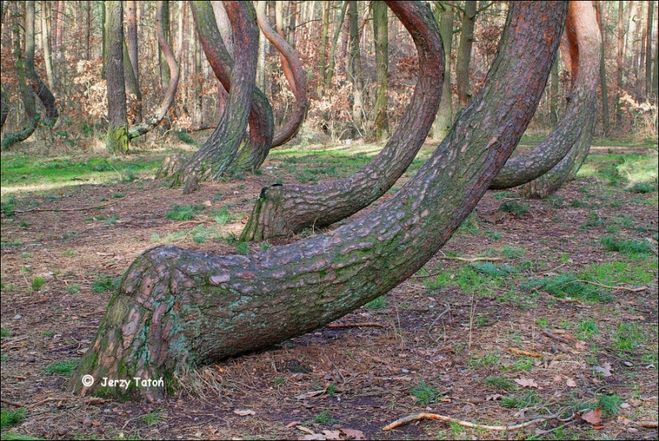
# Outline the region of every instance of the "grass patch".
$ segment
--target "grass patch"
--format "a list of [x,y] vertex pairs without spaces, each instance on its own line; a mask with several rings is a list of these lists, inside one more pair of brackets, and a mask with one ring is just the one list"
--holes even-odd
[[621,405],[623,401],[619,395],[615,394],[609,395],[599,395],[597,405],[602,411],[605,416],[613,416],[618,414]]
[[442,395],[435,388],[427,384],[424,380],[420,380],[410,391],[410,394],[415,397],[418,403],[425,406],[429,404],[433,403]]
[[541,278],[531,279],[521,285],[522,288],[532,290],[541,290],[546,292],[553,296],[560,298],[571,298],[591,303],[598,302],[606,303],[613,300],[613,296],[605,289],[581,282],[573,273],[564,273],[554,276]]
[[480,273],[492,277],[504,277],[518,272],[517,269],[507,264],[495,264],[491,262],[474,262],[469,265]]
[[92,283],[92,291],[95,293],[101,293],[109,291],[113,291],[119,288],[121,277],[113,277],[106,275],[100,274],[96,278]]
[[79,284],[72,284],[66,286],[65,291],[70,294],[76,294],[80,292],[80,288],[81,289]]
[[167,219],[178,221],[185,221],[194,219],[205,207],[202,205],[174,205],[169,209],[165,215]]
[[611,286],[618,285],[643,285],[651,283],[654,279],[653,271],[656,269],[656,259],[646,261],[631,263],[620,261],[592,264],[585,267],[579,272],[579,278],[585,280],[591,281]]
[[643,255],[652,253],[652,249],[647,241],[631,239],[618,239],[612,236],[605,236],[600,241],[604,248],[608,251],[618,252],[624,255],[633,256]]
[[638,324],[629,322],[621,322],[618,326],[613,335],[613,348],[620,353],[634,353],[645,345],[647,338],[647,334]]
[[[26,411],[23,407],[15,410],[10,410],[2,409],[0,413],[0,429],[5,429],[10,427],[21,423],[25,419],[26,415]],[[3,432],[3,440],[5,434]]]
[[329,425],[333,424],[336,420],[333,417],[329,411],[325,410],[317,414],[314,418],[314,422],[321,425]]
[[79,363],[79,359],[71,359],[67,360],[63,360],[54,362],[50,364],[44,368],[44,373],[48,375],[59,375],[68,376],[77,368]]
[[175,133],[176,137],[181,141],[187,144],[191,145],[195,145],[197,144],[190,134],[182,130],[176,130]]
[[160,411],[153,411],[142,416],[142,421],[143,419],[144,423],[150,426],[155,424],[161,420],[162,416],[162,412]]
[[506,201],[500,205],[499,210],[505,212],[512,214],[517,217],[521,217],[529,212],[529,205],[525,204],[515,201]]
[[0,203],[0,210],[6,217],[10,217],[14,216],[15,212],[16,199],[14,195],[9,195],[4,201]]
[[211,213],[211,215],[217,224],[222,225],[226,224],[227,223],[231,220],[231,215],[227,206],[225,206]]
[[10,329],[6,328],[0,328],[0,338],[4,338],[12,336],[12,333]]
[[541,401],[539,395],[534,391],[526,391],[520,393],[511,395],[506,397],[503,397],[501,401],[501,405],[506,408],[514,408],[521,409],[533,406]]
[[365,308],[373,310],[381,309],[385,308],[387,304],[386,298],[385,296],[381,296],[372,300],[365,304]]
[[485,380],[485,384],[499,391],[504,391],[509,392],[517,389],[516,384],[510,380],[504,377],[498,376],[488,376]]
[[599,334],[599,329],[597,323],[593,320],[582,320],[577,326],[577,338],[583,341],[589,340],[593,337]]
[[494,366],[500,364],[500,355],[496,353],[487,353],[485,354],[472,356],[469,360],[467,364],[469,368],[476,369]]
[[33,292],[37,292],[38,291],[44,286],[46,282],[45,278],[40,276],[37,276],[32,279],[31,284],[31,288]]

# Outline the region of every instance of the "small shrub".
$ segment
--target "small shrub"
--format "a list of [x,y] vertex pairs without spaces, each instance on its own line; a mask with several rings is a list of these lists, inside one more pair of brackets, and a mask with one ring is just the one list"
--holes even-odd
[[598,400],[598,406],[606,416],[613,416],[617,414],[623,401],[619,395],[613,394],[611,395],[599,395]]
[[642,182],[638,182],[640,183],[636,183],[630,187],[627,191],[635,193],[639,193],[643,194],[650,193],[656,191],[657,187],[656,183]]
[[619,252],[622,254],[631,256],[643,254],[649,254],[653,252],[648,242],[644,241],[631,239],[627,240],[621,240],[611,236],[606,236],[601,239],[601,243],[607,251]]
[[[25,418],[26,414],[26,410],[24,408],[20,408],[13,411],[3,409],[0,413],[0,429],[5,429],[10,427],[21,423]],[[4,440],[5,436],[4,432],[2,437]]]
[[502,203],[498,210],[512,214],[517,217],[521,217],[529,212],[529,206],[525,204],[514,201],[507,201]]
[[120,278],[118,277],[114,278],[108,275],[100,275],[92,282],[92,291],[95,293],[103,293],[103,292],[116,290],[119,286],[120,282]]
[[79,363],[79,359],[70,359],[68,360],[63,360],[54,362],[50,364],[44,369],[44,373],[48,375],[62,375],[67,376],[71,374],[77,367]]
[[410,394],[416,398],[419,404],[424,405],[424,406],[429,404],[435,402],[440,395],[438,391],[433,387],[427,384],[426,384],[424,380],[420,380],[415,387],[410,390]]
[[325,410],[323,411],[322,411],[314,417],[314,421],[318,424],[325,425],[330,425],[334,423],[335,421],[330,412],[326,410]]
[[366,303],[365,307],[368,309],[372,309],[374,310],[381,309],[385,308],[387,303],[386,300],[385,296],[381,296],[374,299],[367,303]]
[[495,389],[502,391],[511,391],[517,388],[515,384],[510,380],[504,377],[498,376],[489,376],[485,379],[485,383],[489,386],[493,387]]
[[38,276],[33,278],[31,283],[31,287],[34,292],[38,291],[45,285],[46,281],[44,277]]
[[16,199],[14,195],[9,195],[4,202],[0,203],[0,210],[6,217],[10,217],[14,216],[15,212]]
[[174,205],[166,214],[166,218],[171,220],[182,221],[192,220],[194,218],[205,208],[203,205]]

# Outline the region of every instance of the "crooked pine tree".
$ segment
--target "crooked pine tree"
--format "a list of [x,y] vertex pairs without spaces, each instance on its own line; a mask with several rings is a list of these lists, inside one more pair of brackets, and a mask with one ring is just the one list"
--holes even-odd
[[[497,56],[482,89],[462,113],[445,139],[412,179],[392,198],[366,215],[342,226],[333,232],[247,255],[226,255],[186,250],[171,246],[160,246],[147,251],[133,262],[110,301],[94,341],[82,360],[72,380],[72,388],[79,393],[103,393],[120,397],[140,396],[151,400],[163,397],[175,374],[197,366],[268,346],[319,327],[340,317],[390,290],[420,269],[450,237],[483,196],[493,179],[509,157],[530,122],[542,94],[559,41],[567,9],[566,2],[533,2],[512,2]],[[82,386],[81,375],[116,378],[165,379],[165,387],[139,388],[103,388],[98,381],[89,387]],[[390,6],[399,17],[416,15],[425,3],[390,2]]]
[[[258,49],[258,32],[254,8],[250,2],[223,2],[234,33],[234,44],[241,49],[236,52],[235,64],[232,69],[227,60],[217,60],[220,54],[229,54],[221,41],[210,2],[190,2],[195,20],[195,24],[202,46],[213,69],[226,69],[230,76],[229,82],[224,86],[229,92],[226,104],[217,126],[203,146],[175,172],[174,182],[183,184],[185,194],[197,190],[200,181],[219,178],[235,160],[238,154],[239,147],[246,135],[246,130],[255,87],[256,65],[256,56]],[[263,136],[264,131],[254,130],[254,125],[250,132],[254,136]],[[201,13],[195,9],[203,6],[206,9]],[[213,42],[206,39],[208,35],[213,35]],[[268,145],[272,140],[266,139],[263,145]],[[260,117],[259,122],[265,121]]]
[[[248,122],[250,129],[248,135],[240,140],[239,144],[222,142],[226,134],[219,124],[195,155],[190,158],[181,156],[167,157],[156,175],[160,178],[173,176],[174,185],[178,185],[189,170],[197,169],[196,179],[206,179],[213,176],[219,176],[226,172],[255,171],[266,158],[272,143],[274,132],[274,123],[271,106],[264,93],[255,87],[250,103],[243,103],[243,107],[249,109]],[[234,67],[234,60],[223,40],[214,15],[212,7],[208,0],[189,2],[193,16],[196,32],[211,68],[225,90],[231,92],[231,78]],[[209,163],[214,170],[212,175],[198,169]],[[199,183],[191,180],[187,191],[193,191]],[[226,115],[237,119],[243,111]],[[202,156],[206,159],[201,162],[197,160]],[[245,55],[238,53],[238,59]]]
[[166,115],[169,109],[174,102],[178,85],[180,75],[180,71],[175,56],[167,39],[164,26],[168,24],[163,21],[168,21],[168,17],[167,0],[158,2],[158,10],[156,15],[157,25],[156,30],[158,42],[160,50],[160,56],[164,58],[167,64],[168,80],[165,92],[161,101],[151,116],[140,123],[130,127],[128,131],[128,138],[133,139],[145,134],[158,125]]
[[581,122],[578,138],[569,151],[555,166],[541,176],[521,186],[520,193],[524,196],[530,198],[544,198],[555,192],[567,182],[575,178],[578,171],[588,155],[592,141],[592,134],[596,116],[596,87],[600,79],[599,61],[601,41],[601,34],[595,10],[591,1],[584,2],[570,2],[567,22],[568,36],[569,60],[568,67],[571,73],[574,89],[578,87],[579,82],[585,81],[593,90],[591,99],[584,102],[579,114],[574,116]]
[[279,52],[283,71],[289,85],[295,98],[294,108],[292,112],[286,120],[275,133],[272,142],[271,148],[282,145],[291,140],[298,132],[305,118],[308,104],[307,95],[307,75],[303,67],[297,51],[279,34],[272,28],[265,14],[265,10],[257,9],[257,20],[259,27],[265,36]]
[[[569,59],[568,65],[572,75],[572,88],[565,113],[554,130],[537,146],[530,151],[513,156],[499,173],[491,185],[490,189],[504,189],[519,186],[530,182],[548,173],[554,177],[550,180],[563,182],[567,175],[559,170],[572,169],[577,156],[586,158],[581,154],[591,138],[593,122],[592,114],[596,111],[596,95],[599,79],[600,34],[594,9],[591,1],[574,1],[569,4],[566,23],[567,49],[565,58]],[[555,182],[550,185],[554,190],[562,184]],[[554,169],[565,157],[565,161],[559,168]]]
[[442,84],[444,71],[444,56],[438,28],[428,7],[418,7],[416,13],[398,17],[412,36],[417,48],[419,63],[419,75],[412,98],[395,131],[383,149],[366,166],[347,178],[323,182],[316,185],[278,184],[263,188],[241,237],[242,240],[264,240],[279,236],[285,236],[296,233],[309,226],[324,227],[345,218],[367,206],[386,192],[406,170],[423,144],[431,127],[440,102],[442,90],[436,84]]

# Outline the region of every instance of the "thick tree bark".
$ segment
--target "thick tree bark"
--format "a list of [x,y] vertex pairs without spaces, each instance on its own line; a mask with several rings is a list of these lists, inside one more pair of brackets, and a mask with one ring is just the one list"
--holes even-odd
[[442,86],[442,95],[437,115],[433,124],[433,130],[432,134],[433,138],[440,140],[444,138],[452,126],[453,118],[453,113],[451,83],[451,56],[453,35],[454,13],[453,8],[444,1],[437,1],[435,4],[435,16],[436,20],[439,24],[440,35],[443,43],[445,71]]
[[335,29],[330,48],[330,51],[328,59],[328,66],[327,73],[325,77],[324,86],[325,91],[330,88],[335,69],[336,63],[335,54],[346,13],[348,1],[343,1],[341,7],[339,14],[339,17],[335,24],[336,28]]
[[389,123],[387,114],[388,102],[388,25],[387,6],[382,2],[374,2],[372,4],[376,70],[376,82],[377,84],[375,106],[375,118],[374,123],[375,135],[378,140],[386,138],[389,132]]
[[123,57],[122,62],[124,70],[125,90],[126,88],[129,94],[135,97],[134,117],[135,123],[139,123],[142,118],[142,96],[138,81],[130,61],[128,53],[129,49],[124,39],[123,45],[122,56]]
[[461,107],[465,107],[468,103],[471,97],[470,90],[469,68],[471,59],[471,55],[474,38],[474,27],[477,11],[477,1],[473,0],[467,0],[465,3],[462,21],[462,25],[460,41],[458,48],[456,67],[456,79],[459,103]]
[[47,23],[47,2],[42,0],[41,5],[40,21],[41,33],[41,43],[43,50],[43,54],[46,73],[47,84],[52,90],[54,87],[54,78],[50,45],[50,34]]
[[425,140],[434,119],[441,96],[441,88],[436,87],[443,81],[443,53],[438,28],[428,8],[424,7],[405,9],[405,15],[398,16],[413,37],[419,56],[419,78],[412,98],[396,130],[381,152],[366,166],[348,178],[330,181],[315,185],[275,185],[263,189],[241,236],[241,240],[264,240],[279,236],[288,236],[310,226],[324,227],[347,217],[367,206],[386,192],[404,172],[412,161]]
[[[513,150],[531,119],[544,89],[564,21],[566,6],[564,2],[514,2],[496,60],[481,91],[462,114],[451,132],[415,176],[396,196],[368,214],[328,234],[251,254],[225,256],[164,246],[147,251],[133,263],[110,302],[95,339],[71,381],[72,388],[81,394],[94,393],[122,397],[140,395],[148,399],[157,399],[165,395],[167,387],[174,387],[173,377],[191,368],[262,348],[317,328],[338,318],[395,287],[421,268],[451,236],[485,193],[491,181]],[[104,388],[99,384],[102,377],[121,378],[163,379],[164,387]],[[413,6],[406,2],[392,2],[391,7],[397,15]],[[98,381],[86,388],[81,381],[82,375],[91,375]]]
[[166,115],[173,103],[175,98],[179,80],[179,68],[173,52],[165,35],[165,24],[162,19],[165,15],[164,10],[168,2],[165,0],[158,3],[157,20],[157,33],[158,43],[160,50],[167,62],[168,67],[168,71],[171,75],[168,84],[167,89],[160,103],[152,115],[146,119],[141,123],[131,127],[128,132],[128,139],[134,139],[146,133],[158,125]]
[[21,47],[20,31],[21,27],[19,23],[20,17],[18,10],[18,5],[14,4],[13,13],[12,38],[13,46],[13,53],[15,62],[18,87],[25,113],[25,120],[23,128],[15,132],[2,132],[2,139],[0,143],[0,147],[3,151],[14,144],[22,141],[28,138],[36,129],[39,118],[36,109],[35,99],[33,91],[28,87],[26,77],[26,64]]
[[581,132],[592,131],[591,113],[596,113],[596,94],[599,77],[600,37],[595,11],[590,1],[570,2],[566,30],[568,46],[570,55],[568,64],[572,79],[572,89],[568,101],[568,106],[558,126],[538,145],[529,152],[518,154],[510,159],[491,184],[491,189],[505,189],[525,184],[547,173],[562,160],[578,141],[584,142],[590,137]]
[[605,25],[606,21],[606,10],[605,5],[601,0],[597,2],[598,24],[601,36],[600,65],[600,79],[602,122],[602,128],[605,137],[609,135],[610,127],[608,93],[605,56],[607,52],[607,33]]
[[48,87],[39,77],[35,69],[34,59],[35,55],[35,1],[27,1],[25,4],[25,22],[24,26],[25,32],[25,64],[26,76],[30,86],[34,93],[39,99],[44,106],[46,114],[43,120],[44,124],[49,127],[53,127],[59,115],[55,102],[55,98]]
[[127,120],[123,57],[124,51],[124,41],[122,21],[123,17],[123,11],[122,2],[118,0],[105,0],[105,37],[107,54],[105,62],[106,70],[108,113],[108,129],[106,137],[106,147],[109,152],[116,153],[127,153],[129,144]]
[[[254,9],[251,3],[225,2],[224,5],[234,31],[235,44],[242,49],[236,52],[236,61],[231,60],[221,40],[210,2],[190,2],[193,13],[198,36],[208,60],[219,79],[230,72],[230,80],[224,86],[229,92],[226,108],[221,117],[217,127],[206,142],[176,174],[175,180],[183,184],[185,194],[196,190],[200,181],[219,178],[237,158],[239,146],[246,136],[247,119],[253,104],[252,96],[255,91],[256,62],[258,49],[258,31]],[[249,130],[252,136],[263,135],[255,130]]]
[[[266,89],[266,55],[268,50],[267,45],[267,41],[263,32],[260,32],[259,37],[259,47],[257,65],[257,86],[260,90],[265,91]],[[264,0],[263,2],[257,2],[255,5],[256,12],[258,17],[259,14],[265,14],[267,4]]]
[[0,88],[0,128],[3,127],[9,112],[9,105],[7,104],[6,97],[4,90],[1,85]]
[[[249,136],[241,138],[242,142],[236,147],[237,152],[231,151],[233,144],[224,144],[219,137],[225,136],[219,127],[212,133],[197,154],[201,155],[203,149],[205,158],[216,154],[218,159],[216,163],[217,167],[212,176],[199,175],[199,178],[216,178],[225,173],[249,171],[255,171],[265,159],[272,144],[274,125],[271,108],[267,97],[255,87],[252,99],[248,122],[250,127]],[[234,61],[225,46],[214,18],[212,7],[208,1],[195,1],[190,4],[195,22],[196,31],[208,61],[225,90],[230,91],[232,82],[231,77]],[[186,167],[191,166],[187,158],[176,157],[166,159],[157,175],[159,178],[174,175],[174,186],[181,182],[179,178]],[[190,180],[185,191],[194,191],[199,184]]]
[[[600,35],[596,14],[591,1],[569,2],[568,17],[566,23],[566,30],[570,51],[568,68],[573,82],[573,89],[568,107],[572,107],[574,102],[579,101],[579,89],[585,85],[584,98],[577,110],[569,109],[561,122],[561,126],[566,127],[563,123],[566,118],[572,118],[576,121],[571,124],[573,136],[579,135],[567,154],[554,166],[540,177],[522,186],[520,190],[521,194],[530,198],[544,198],[555,192],[566,182],[575,178],[576,174],[588,155],[592,139],[592,132],[596,116],[596,90],[599,73]],[[555,144],[555,148],[562,150],[561,141],[565,141],[565,137],[561,136]],[[511,158],[503,169],[508,167],[509,163],[516,158]],[[543,144],[552,137],[553,132]],[[561,129],[560,125],[554,132]]]
[[279,129],[275,131],[271,147],[273,148],[284,144],[293,138],[298,132],[305,118],[308,104],[307,95],[307,76],[300,60],[298,52],[282,37],[276,32],[272,28],[265,15],[257,9],[257,19],[260,29],[273,46],[279,51],[283,71],[295,98],[294,108],[288,118]]
[[360,134],[362,129],[363,105],[363,83],[361,63],[358,6],[357,1],[353,0],[348,0],[348,15],[349,29],[350,45],[348,69],[348,73],[352,86],[352,120],[356,132]]

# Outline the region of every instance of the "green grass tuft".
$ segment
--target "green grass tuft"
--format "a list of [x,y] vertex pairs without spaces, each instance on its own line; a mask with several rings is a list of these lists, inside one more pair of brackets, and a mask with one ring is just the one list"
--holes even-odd
[[533,290],[541,290],[559,298],[564,298],[568,297],[588,302],[608,302],[612,301],[614,297],[607,291],[592,285],[581,282],[573,273],[564,273],[554,276],[541,278],[531,279],[521,285],[522,288]]
[[420,380],[410,391],[410,394],[415,397],[418,403],[424,406],[435,402],[439,398],[441,394],[433,387],[427,384],[424,380]]
[[172,220],[181,221],[185,221],[194,219],[205,207],[202,205],[174,205],[166,214],[166,218]]
[[102,293],[108,291],[113,291],[119,288],[121,277],[113,277],[106,275],[101,274],[96,277],[92,284],[92,291],[95,293]]
[[[25,419],[26,411],[23,407],[15,410],[7,410],[3,409],[0,413],[0,429],[5,429],[12,426],[19,424]],[[4,438],[4,432],[3,434],[3,440]]]
[[529,205],[525,204],[514,201],[507,201],[502,203],[498,210],[512,214],[517,217],[521,217],[529,212]]
[[37,276],[32,279],[31,284],[31,288],[33,292],[39,291],[45,284],[46,282],[45,278],[40,276]]
[[77,368],[79,363],[79,359],[71,359],[67,360],[62,360],[54,362],[50,364],[44,369],[44,373],[48,375],[61,375],[68,376]]
[[624,255],[633,256],[647,254],[652,254],[652,249],[647,241],[631,239],[618,239],[612,236],[606,236],[601,239],[601,243],[607,251],[619,252]]

